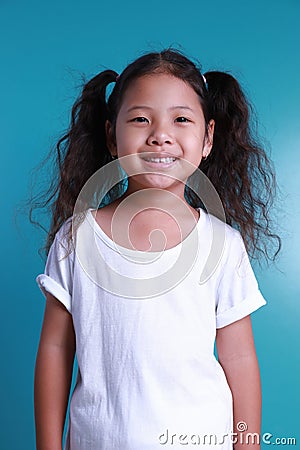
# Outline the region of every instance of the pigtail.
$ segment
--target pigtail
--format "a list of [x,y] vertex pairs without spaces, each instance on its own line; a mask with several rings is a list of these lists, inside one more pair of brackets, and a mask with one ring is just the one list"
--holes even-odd
[[108,118],[108,112],[106,100],[106,89],[109,84],[116,81],[117,73],[111,70],[105,70],[93,78],[84,85],[81,96],[77,99],[72,108],[69,130],[58,142],[56,146],[56,174],[53,178],[51,185],[47,192],[38,199],[34,199],[35,203],[30,212],[30,222],[37,224],[32,218],[32,209],[48,207],[51,217],[51,223],[46,242],[45,249],[47,255],[57,232],[66,219],[72,216],[77,197],[85,183],[97,170],[112,160],[111,156],[106,144],[105,123]]
[[278,246],[277,254],[281,245],[280,238],[270,232],[270,209],[273,203],[276,185],[274,171],[264,150],[259,144],[254,131],[251,127],[252,109],[236,79],[227,73],[219,72],[207,72],[205,76],[208,90],[210,115],[215,121],[214,141],[211,153],[207,159],[201,165],[201,169],[208,177],[215,187],[223,203],[227,223],[239,229],[244,240],[247,249],[253,258],[257,250],[268,256],[268,250],[266,242],[270,239],[275,239]]

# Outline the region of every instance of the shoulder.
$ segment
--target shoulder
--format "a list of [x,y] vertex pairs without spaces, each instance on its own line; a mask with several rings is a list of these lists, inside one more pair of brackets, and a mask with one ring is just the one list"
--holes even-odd
[[56,255],[58,259],[63,259],[67,257],[71,257],[74,251],[73,241],[74,223],[74,216],[72,216],[65,220],[65,221],[60,227],[56,233],[53,240],[49,253],[57,254]]
[[214,273],[218,276],[225,272],[233,270],[240,265],[243,260],[247,260],[248,258],[242,237],[239,231],[213,215],[201,210],[202,216],[202,225],[200,228],[200,233],[202,233],[201,242],[203,242],[208,253],[206,265],[210,268],[209,273]]
[[73,220],[73,216],[71,216],[62,224],[56,233],[54,239],[64,245],[68,242],[69,238],[72,236]]
[[242,238],[240,232],[224,221],[218,218],[212,214],[210,214],[205,211],[201,209],[199,214],[202,214],[202,224],[204,228],[205,234],[211,238],[209,239],[217,239],[219,245],[223,245],[224,249],[229,248],[234,244],[239,244],[242,242]]

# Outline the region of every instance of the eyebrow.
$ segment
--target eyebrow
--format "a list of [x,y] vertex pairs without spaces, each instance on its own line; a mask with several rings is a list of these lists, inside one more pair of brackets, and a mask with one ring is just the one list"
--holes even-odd
[[[131,111],[143,109],[151,110],[154,109],[146,105],[137,105],[132,107],[127,110],[127,113],[131,112]],[[181,105],[177,105],[179,106],[173,106],[169,108],[169,110],[173,110],[180,109],[188,110],[192,112],[194,112],[195,111],[191,108],[187,106]]]

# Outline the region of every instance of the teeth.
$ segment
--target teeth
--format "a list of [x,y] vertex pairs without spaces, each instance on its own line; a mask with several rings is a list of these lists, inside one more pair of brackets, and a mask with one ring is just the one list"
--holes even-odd
[[177,159],[175,158],[170,157],[167,157],[163,158],[145,158],[145,160],[149,162],[160,163],[171,163],[175,161]]

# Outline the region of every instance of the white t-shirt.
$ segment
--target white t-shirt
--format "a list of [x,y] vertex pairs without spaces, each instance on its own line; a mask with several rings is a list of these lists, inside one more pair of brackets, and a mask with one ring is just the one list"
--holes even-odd
[[72,394],[66,450],[145,450],[195,448],[232,449],[230,434],[232,429],[232,396],[223,371],[213,353],[216,330],[244,317],[266,303],[260,292],[239,232],[200,209],[200,218],[194,229],[182,243],[161,253],[129,250],[115,244],[98,225],[89,209],[76,234],[75,249],[66,258],[66,231],[73,221],[70,217],[57,233],[50,249],[44,273],[37,276],[37,282],[43,293],[49,292],[62,302],[72,315],[76,337],[76,352],[78,364],[77,383]]

